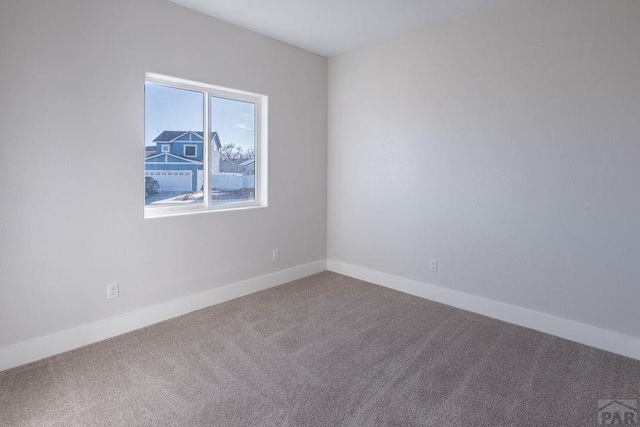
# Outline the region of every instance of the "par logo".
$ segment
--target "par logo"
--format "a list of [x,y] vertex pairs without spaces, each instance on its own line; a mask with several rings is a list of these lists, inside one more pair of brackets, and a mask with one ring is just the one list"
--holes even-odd
[[637,415],[637,400],[598,400],[598,425],[639,425]]

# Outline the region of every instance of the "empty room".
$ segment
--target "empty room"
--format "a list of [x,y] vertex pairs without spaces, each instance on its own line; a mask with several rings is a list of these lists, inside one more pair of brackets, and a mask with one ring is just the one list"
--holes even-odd
[[0,426],[566,426],[639,425],[640,363],[640,0],[0,0],[0,394]]

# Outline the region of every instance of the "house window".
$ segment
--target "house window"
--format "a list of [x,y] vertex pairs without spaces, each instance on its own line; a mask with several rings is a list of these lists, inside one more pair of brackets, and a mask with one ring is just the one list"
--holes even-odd
[[[179,214],[267,206],[267,100],[266,96],[151,73],[147,73],[145,81],[145,146],[160,146],[160,154],[147,156],[144,161],[145,180],[145,218]],[[220,168],[222,162],[236,166],[231,172],[228,167]]]
[[197,148],[196,145],[185,145],[183,148],[183,153],[185,157],[196,157]]

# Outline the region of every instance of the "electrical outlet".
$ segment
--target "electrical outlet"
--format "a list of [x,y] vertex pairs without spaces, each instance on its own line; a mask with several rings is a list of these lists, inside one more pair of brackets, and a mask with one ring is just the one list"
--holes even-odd
[[119,286],[118,282],[113,282],[108,284],[107,285],[107,299],[117,298],[119,295]]
[[273,261],[275,261],[279,260],[279,249],[273,249],[272,256]]
[[433,272],[437,272],[437,259],[431,258],[430,261],[430,271]]

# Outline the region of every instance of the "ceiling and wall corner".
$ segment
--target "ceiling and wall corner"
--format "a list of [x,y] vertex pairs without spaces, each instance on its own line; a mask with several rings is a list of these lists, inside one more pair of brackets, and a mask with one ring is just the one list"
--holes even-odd
[[170,1],[304,49],[329,57],[365,46],[471,13],[477,10],[493,7],[506,0],[303,0],[233,0],[170,0]]

